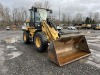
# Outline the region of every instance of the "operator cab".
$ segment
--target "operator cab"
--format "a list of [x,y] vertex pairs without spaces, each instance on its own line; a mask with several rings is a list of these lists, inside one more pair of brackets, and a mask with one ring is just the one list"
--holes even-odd
[[30,25],[29,23],[30,27],[35,27],[37,29],[41,30],[42,28],[41,22],[44,20],[46,21],[47,20],[48,12],[48,10],[51,14],[52,12],[52,11],[48,9],[43,8],[39,8],[33,7],[30,9]]

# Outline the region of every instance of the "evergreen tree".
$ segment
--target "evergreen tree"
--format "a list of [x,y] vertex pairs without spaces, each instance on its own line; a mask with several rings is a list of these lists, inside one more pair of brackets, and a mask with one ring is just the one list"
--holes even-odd
[[95,24],[94,18],[91,23],[91,24]]
[[85,21],[86,24],[91,24],[92,21],[91,18],[87,17]]

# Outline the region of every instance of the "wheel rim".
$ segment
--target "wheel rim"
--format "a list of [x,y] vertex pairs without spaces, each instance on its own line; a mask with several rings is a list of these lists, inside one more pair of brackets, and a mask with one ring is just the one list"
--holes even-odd
[[41,42],[39,37],[36,37],[36,46],[39,48],[41,46]]
[[26,41],[26,35],[24,33],[24,41]]

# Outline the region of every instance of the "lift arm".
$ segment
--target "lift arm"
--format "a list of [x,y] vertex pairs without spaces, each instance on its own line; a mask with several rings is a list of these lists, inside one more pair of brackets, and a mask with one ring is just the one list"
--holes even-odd
[[48,25],[46,21],[43,21],[42,24],[42,30],[46,35],[49,42],[53,40],[55,40],[59,38],[58,33],[58,31],[52,26]]

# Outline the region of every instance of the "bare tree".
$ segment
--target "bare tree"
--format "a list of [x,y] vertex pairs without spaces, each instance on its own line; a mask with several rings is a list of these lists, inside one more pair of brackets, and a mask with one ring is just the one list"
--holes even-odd
[[21,7],[17,8],[13,8],[13,10],[12,10],[8,7],[3,5],[3,4],[0,3],[0,26],[4,26],[4,27],[8,25],[12,25],[12,23],[16,24],[17,25],[22,25],[23,23],[23,21],[24,23],[27,18],[28,16],[27,10],[25,8]]
[[93,13],[91,11],[89,14],[89,18],[93,19]]
[[13,20],[14,24],[19,25],[23,23],[27,18],[28,17],[27,10],[26,9],[22,7],[23,8],[14,8],[12,12],[13,12]]
[[18,11],[18,8],[14,8],[12,12],[13,14],[13,20],[14,24],[16,24]]
[[26,20],[28,18],[28,14],[27,10],[24,10],[23,12],[24,16],[24,20]]
[[0,14],[1,20],[4,20],[4,7],[0,2]]
[[4,22],[5,24],[4,19],[4,7],[0,2],[0,28],[2,29],[4,26]]
[[81,13],[77,13],[75,17],[75,20],[76,24],[80,24],[82,21],[82,14]]
[[40,8],[44,8],[49,9],[50,8],[50,4],[49,1],[44,1],[43,3],[39,1],[35,1],[37,2],[34,2],[33,6],[34,4],[34,7]]
[[50,5],[48,1],[45,1],[44,4],[44,8],[49,9],[50,7]]
[[71,21],[71,15],[68,13],[66,17],[66,21],[68,26],[70,25]]
[[5,28],[6,25],[10,25],[11,21],[11,13],[9,7],[4,6],[6,7],[4,7],[0,2],[0,25],[3,25]]
[[34,6],[38,8],[44,7],[43,6],[42,2],[37,1],[39,2],[34,2]]
[[64,12],[62,15],[62,21],[65,26],[66,24],[66,18],[67,20],[66,15]]
[[11,13],[9,8],[7,7],[5,7],[4,12],[4,19],[8,26],[9,25],[11,24]]
[[93,18],[96,23],[98,23],[99,19],[99,13],[97,12],[95,13],[94,14]]

